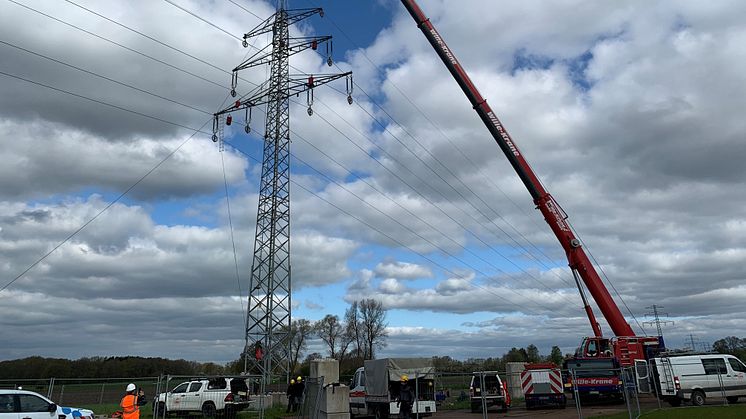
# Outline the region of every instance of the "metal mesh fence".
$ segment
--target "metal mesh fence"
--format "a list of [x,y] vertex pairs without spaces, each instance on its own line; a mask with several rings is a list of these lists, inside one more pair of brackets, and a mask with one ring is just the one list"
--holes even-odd
[[[683,405],[727,405],[746,395],[746,366],[723,357],[690,360],[673,358],[655,358],[649,362],[638,361],[634,367],[618,368],[583,368],[580,363],[567,370],[557,370],[554,380],[543,372],[529,378],[523,371],[438,372],[432,382],[417,390],[417,400],[435,400],[436,410],[434,417],[443,412],[447,417],[501,417],[506,410],[512,415],[531,417],[534,413],[522,411],[553,409],[553,412],[540,412],[551,417],[581,418],[610,414],[625,414],[630,418],[636,418],[650,411]],[[297,399],[297,407],[288,406],[287,384],[278,382],[262,386],[259,377],[241,376],[199,377],[187,376],[150,377],[101,379],[44,379],[0,380],[0,389],[21,388],[43,394],[59,405],[91,408],[96,412],[117,410],[127,384],[133,383],[145,393],[148,403],[141,411],[141,418],[165,418],[169,416],[199,416],[207,418],[263,418],[266,410],[274,406],[299,419],[319,419],[324,386],[323,378],[304,378],[304,389]],[[429,416],[428,412],[413,412],[411,418]],[[349,383],[349,377],[340,377],[341,383]]]

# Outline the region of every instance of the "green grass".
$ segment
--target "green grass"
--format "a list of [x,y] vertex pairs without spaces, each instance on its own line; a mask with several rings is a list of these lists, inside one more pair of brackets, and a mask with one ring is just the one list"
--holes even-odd
[[[726,406],[694,407],[672,408],[651,411],[640,416],[641,419],[700,419],[708,418],[729,419],[741,419],[746,417],[746,405],[738,405],[736,406]],[[627,412],[610,415],[595,416],[588,419],[626,419],[629,417]]]

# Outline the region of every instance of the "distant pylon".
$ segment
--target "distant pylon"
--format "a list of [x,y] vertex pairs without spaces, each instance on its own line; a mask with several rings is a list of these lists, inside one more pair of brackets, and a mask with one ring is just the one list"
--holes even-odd
[[214,114],[213,141],[222,141],[222,124],[230,125],[233,120],[231,113],[245,111],[245,132],[250,133],[251,111],[255,106],[266,105],[263,157],[253,257],[250,280],[244,351],[244,373],[262,375],[262,393],[266,384],[272,382],[273,377],[288,380],[289,373],[291,313],[290,212],[290,97],[306,93],[308,115],[312,115],[313,89],[337,79],[348,77],[348,102],[351,103],[351,72],[325,75],[290,75],[289,56],[308,49],[317,50],[323,43],[326,47],[327,63],[331,66],[331,37],[289,37],[289,26],[316,14],[323,16],[323,10],[319,8],[287,10],[285,1],[279,1],[276,12],[243,36],[243,46],[248,47],[247,39],[272,32],[272,48],[263,48],[233,69],[230,95],[237,97],[238,71],[262,65],[270,65],[271,71],[269,83],[236,101],[233,105]]
[[655,325],[657,329],[657,336],[663,336],[662,330],[662,326],[669,324],[673,325],[675,322],[668,320],[661,320],[660,316],[668,316],[668,313],[661,312],[660,309],[665,307],[653,304],[653,305],[645,308],[651,311],[646,313],[646,317],[653,317],[653,320],[643,322],[643,325]]

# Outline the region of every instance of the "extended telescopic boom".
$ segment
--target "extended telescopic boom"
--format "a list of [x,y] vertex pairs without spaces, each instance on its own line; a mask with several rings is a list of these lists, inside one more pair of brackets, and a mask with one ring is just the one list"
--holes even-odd
[[636,336],[609,293],[572,230],[567,220],[567,216],[551,195],[544,188],[507,131],[472,82],[467,74],[445,42],[414,0],[402,0],[402,2],[461,88],[530,193],[535,203],[564,249],[570,266],[581,294],[585,308],[595,335],[602,336],[600,328],[586,299],[578,279],[579,275],[616,336]]

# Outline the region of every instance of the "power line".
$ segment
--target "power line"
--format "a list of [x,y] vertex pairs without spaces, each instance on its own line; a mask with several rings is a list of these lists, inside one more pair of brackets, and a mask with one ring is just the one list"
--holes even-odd
[[[369,223],[363,219],[353,214],[293,179],[291,179],[291,183],[324,202],[384,237],[385,237],[395,244],[406,249],[431,263],[457,278],[462,276],[448,268],[434,259],[418,251],[387,233]],[[488,288],[475,283],[469,283],[475,287],[481,289],[489,293],[506,302],[519,308],[518,312],[528,312],[533,314],[542,315],[516,303],[507,299],[503,296]],[[228,144],[229,146],[257,163],[261,163],[260,161],[232,144]],[[474,270],[479,271],[472,266],[467,264],[466,266]],[[290,154],[296,159],[303,161],[294,154]],[[443,251],[441,247],[435,246],[438,250]],[[307,164],[306,165],[312,168],[313,167]],[[511,289],[506,286],[505,288]],[[386,216],[392,219],[390,216]]]
[[209,119],[198,130],[194,130],[194,132],[142,176],[133,184],[111,201],[91,218],[85,222],[79,227],[67,236],[60,242],[30,265],[15,277],[0,288],[0,292],[2,292],[31,270],[84,229],[115,204],[118,202],[152,173],[156,170],[179,150],[197,134],[203,132],[199,130],[209,123]]
[[223,176],[226,199],[227,212],[229,223],[230,235],[232,246],[234,263],[237,283],[239,294],[239,299],[241,303],[241,312],[244,313],[243,294],[240,279],[236,247],[234,236],[234,231],[233,227],[228,186],[226,174],[224,157],[222,152],[220,153],[222,172]]
[[[106,103],[80,95],[67,91],[62,90],[26,79],[20,78],[23,80],[33,83],[65,93],[69,94],[89,100],[95,101],[95,102],[115,107],[118,109],[137,114],[141,116],[147,117],[158,120],[162,122],[171,123],[162,119],[153,117],[134,111]],[[101,77],[113,82],[121,84],[126,86],[160,98],[165,99],[164,97],[148,92],[130,85],[127,85],[109,78],[107,78],[96,73],[93,73],[75,66],[59,61],[43,55],[34,53],[28,50],[24,50],[31,53],[51,60],[59,63],[88,73],[96,76]],[[140,34],[149,38],[155,40],[155,39],[141,33]],[[190,127],[182,126],[184,125],[178,125],[185,128],[190,129]],[[99,37],[98,35],[90,33],[91,35]],[[58,20],[58,19],[52,17],[47,15],[46,16]],[[182,104],[178,102],[173,101],[171,102],[177,103]],[[116,44],[126,48],[120,44]],[[13,77],[13,75],[5,74]],[[551,288],[546,287],[551,291]],[[325,121],[328,123],[330,121]],[[172,100],[166,99],[170,101]],[[194,58],[196,57],[191,56]],[[101,16],[103,15],[98,15]]]
[[168,67],[184,73],[216,86],[227,89],[227,86],[224,86],[206,78],[173,65],[147,54],[129,47],[100,35],[94,33],[75,25],[45,13],[26,5],[20,3],[15,0],[6,0],[8,1],[29,10],[48,18],[104,41],[115,45],[134,53],[164,65]]
[[212,133],[200,130],[205,126],[203,123],[202,127],[196,129],[182,124],[170,121],[157,117],[109,103],[72,92],[35,81],[16,75],[0,71],[0,75],[2,75],[20,80],[29,83],[63,93],[99,104],[123,111],[171,125],[183,128],[203,134],[212,135]]
[[[443,131],[440,127],[436,124],[391,80],[391,84],[450,144],[474,167],[478,167]],[[599,268],[606,281],[612,288],[640,329],[645,333],[645,330],[627,304],[610,279],[603,270],[601,266],[591,253],[588,246],[584,244],[594,262]],[[515,228],[510,222],[506,220],[495,210],[491,207],[472,191],[470,190],[476,197],[496,214],[501,219],[505,222],[525,240],[551,261],[551,258]],[[381,68],[372,61],[367,55],[363,49],[358,47],[352,39],[330,18],[333,25],[354,45],[358,48],[369,63],[381,72]],[[414,139],[401,124],[400,124],[360,86],[355,84],[369,99],[373,103]],[[527,216],[529,215],[524,211],[496,184],[487,176],[480,169],[480,173],[484,177],[495,187],[515,206],[520,209]],[[415,141],[443,167],[450,172],[450,170],[415,139]],[[460,178],[450,173],[457,179],[461,182]],[[565,277],[559,277],[566,283]],[[575,232],[576,236],[580,238],[579,234]],[[556,275],[560,276],[556,272],[552,271]],[[503,230],[496,225],[501,231]]]
[[[376,159],[372,159],[392,175],[408,186],[411,190],[419,195],[434,207],[464,230],[470,234],[484,245],[536,281],[549,291],[557,293],[556,291],[545,284],[540,280],[521,267],[490,245],[461,223],[443,210],[441,207],[419,192],[415,188],[393,171]],[[363,152],[365,151],[337,127],[317,112],[314,114],[317,115],[351,143]],[[514,279],[513,277],[490,262],[477,255],[472,250],[467,250],[466,246],[461,246],[466,250],[485,262]],[[573,303],[574,301],[569,300],[567,296],[563,295],[563,298]],[[349,173],[354,175],[354,172],[348,170]],[[312,147],[318,150],[318,148],[312,145]],[[343,166],[335,161],[338,165]],[[364,134],[360,134],[367,138]],[[447,237],[443,232],[442,234]]]
[[[0,72],[0,74],[16,78],[37,85],[85,99],[95,101],[98,103],[113,107],[119,110],[129,112],[141,116],[155,119],[161,122],[179,126],[195,131],[187,139],[155,166],[102,210],[59,243],[55,247],[40,258],[25,270],[4,286],[0,291],[7,288],[19,279],[34,267],[71,239],[133,189],[177,151],[198,133],[209,134],[201,129],[208,123],[206,122],[198,129],[191,128],[159,118],[155,118],[145,114],[101,101],[94,100],[80,95],[30,80],[19,77],[11,74]],[[417,251],[359,218],[342,209],[314,192],[309,190],[296,182],[293,183],[320,199],[326,202],[379,233],[390,239],[394,242],[450,273],[456,277],[460,276],[433,259]],[[486,290],[507,302],[516,306],[518,305],[511,301],[489,289],[476,284],[471,284],[479,288],[482,288]],[[239,149],[234,146],[231,147],[257,162],[258,160]],[[465,265],[476,271],[480,271],[469,264]],[[443,251],[438,245],[433,247]],[[309,168],[316,169],[304,162]],[[526,311],[525,307],[517,306],[523,310]],[[510,290],[516,292],[509,287],[505,287]],[[240,281],[239,283],[239,293],[240,291]],[[294,154],[293,157],[298,158]]]
[[[356,198],[367,206],[386,217],[396,224],[430,245],[478,273],[488,280],[489,275],[457,256],[434,243],[402,222],[373,205],[369,203],[362,197],[339,182],[331,178],[315,168],[293,153],[293,157],[332,183],[333,183]],[[416,215],[363,179],[314,146],[307,140],[300,136],[297,132],[293,132],[294,137],[308,144],[344,169],[351,175],[359,179],[393,203],[403,209],[412,216],[430,227],[466,251],[497,270],[512,278],[509,274],[469,249],[465,246],[460,244],[438,229],[428,222]],[[510,291],[523,298],[532,299],[507,286]],[[560,294],[553,290],[548,288],[548,290],[564,297],[564,295]]]
[[[402,142],[397,138],[395,137],[403,146],[421,162],[427,167],[442,180],[447,184],[456,192],[466,201],[476,210],[482,214],[485,219],[486,219],[494,225],[508,237],[511,239],[528,254],[532,255],[533,256],[529,250],[525,248],[512,238],[512,236],[508,233],[498,226],[478,208],[462,195],[460,191],[459,191],[454,187],[438,173],[433,169],[410,149]],[[202,21],[219,30],[224,33],[228,34],[232,37],[239,39],[241,38],[239,38],[229,33],[229,32],[215,24],[200,16],[195,13],[185,9],[175,4],[168,0],[163,0],[169,3],[186,12],[196,18]],[[497,252],[499,255],[503,257],[509,262],[525,272],[526,273],[533,278],[533,276],[526,271],[521,268],[511,260],[507,258],[503,255],[501,253]],[[424,148],[420,142],[415,138],[410,134],[409,134],[420,146]],[[546,288],[552,290],[536,278],[534,278],[534,279],[538,281]],[[564,278],[560,277],[565,283],[566,285],[571,286]],[[371,116],[375,122],[379,122],[373,117],[369,113],[367,114]],[[477,223],[481,223],[480,222],[472,217]],[[557,276],[556,272],[555,272],[550,269],[550,272],[553,272]],[[465,185],[464,186],[468,188],[467,184],[466,186],[461,180],[461,183]],[[368,97],[372,102],[372,97],[371,99],[369,95]],[[456,177],[452,172],[450,173],[455,177]],[[472,190],[472,194],[476,195]],[[462,228],[466,228],[462,225],[461,224]],[[420,194],[420,196],[425,196],[421,194]],[[482,242],[486,244],[486,242],[482,241]],[[540,263],[541,263],[541,261],[537,259]],[[468,214],[465,210],[464,212]],[[448,170],[447,166],[446,169]],[[491,249],[495,250],[494,248]],[[367,92],[366,95],[367,97]]]
[[236,36],[230,32],[211,22],[205,19],[193,12],[175,3],[170,0],[164,0],[164,1],[181,10],[196,18],[201,21],[226,34],[231,37],[236,39],[243,42],[243,38]]
[[[535,222],[534,218],[529,216],[527,212],[514,201],[475,163],[452,141],[438,125],[419,108],[416,104],[393,80],[388,80],[391,84],[407,101],[415,110],[419,112],[462,157],[466,160],[470,167],[479,168],[479,174],[494,187],[519,210],[530,219],[533,224],[538,227]],[[469,189],[469,191],[531,246],[536,249],[539,253],[546,257],[551,264],[555,262],[536,245],[526,237],[512,224],[461,181],[461,179],[450,171],[451,170],[429,152],[428,149],[421,144],[415,139],[416,142],[456,179]],[[328,20],[335,26],[335,28],[356,47],[373,67],[383,73],[385,71],[380,67],[366,54],[365,49],[356,44],[337,23],[330,16]],[[363,92],[370,102],[383,111],[389,118],[406,132],[410,137],[414,138],[385,108],[376,101],[359,85],[354,85]],[[565,282],[568,286],[573,286],[566,279],[555,272],[556,275]],[[550,271],[552,269],[536,258],[537,261]],[[530,256],[534,257],[532,253],[525,249]],[[541,228],[540,231],[544,232],[548,235],[545,229]],[[378,123],[377,119],[371,115],[371,117]],[[501,228],[496,225],[494,225],[506,234]],[[517,243],[514,239],[508,235],[510,239]]]
[[83,6],[71,0],[64,0],[67,2],[81,9],[86,11],[114,24],[155,42],[160,45],[182,54],[199,62],[222,72],[230,74],[230,72],[211,63],[173,46],[159,40],[138,30],[119,22],[89,8]]
[[212,113],[195,107],[160,95],[137,87],[102,75],[100,74],[68,63],[45,55],[19,46],[5,41],[0,40],[1,43],[5,45],[36,56],[68,67],[105,80],[137,91],[190,109],[208,115],[212,115]]

